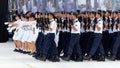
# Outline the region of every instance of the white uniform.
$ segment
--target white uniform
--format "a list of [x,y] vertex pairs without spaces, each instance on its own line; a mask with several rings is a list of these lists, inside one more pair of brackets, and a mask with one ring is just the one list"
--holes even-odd
[[56,34],[57,27],[57,23],[53,20],[55,19],[50,20],[51,23],[50,24],[51,29],[52,27],[52,31],[49,32],[51,33],[55,33]]
[[[96,18],[91,18],[91,22],[92,26],[94,26],[94,19]],[[94,32],[93,28],[94,27],[90,27],[89,32]]]
[[103,22],[101,18],[97,19],[97,21],[98,23],[95,25],[99,25],[97,26],[101,28],[99,32],[97,29],[96,27],[95,29],[95,33],[101,33],[102,35],[103,27]]
[[26,27],[22,27],[23,31],[23,35],[21,41],[22,42],[27,42],[27,41],[29,37],[29,31],[33,29],[30,27],[30,23],[28,22],[26,22],[22,25],[24,26],[25,25],[29,25]]
[[19,26],[14,28],[16,28],[16,32],[15,30],[13,37],[13,40],[18,40],[19,31],[21,24],[21,20],[17,20],[17,21],[13,23],[15,23]]
[[58,44],[57,45],[58,41],[58,35],[60,34],[56,34],[57,27],[57,23],[53,20],[55,19],[50,20],[51,24],[50,22],[50,28],[51,26],[52,30],[51,32],[49,29],[50,33],[54,33],[55,35],[55,39],[54,40],[57,46]]
[[[113,31],[110,27],[109,32],[110,34],[114,32]],[[112,19],[110,17],[110,26],[112,23]]]
[[113,28],[113,32],[118,32],[118,30],[116,28],[117,21],[115,21],[119,18],[115,18],[114,20],[115,22]]
[[72,29],[71,32],[73,34],[80,34],[80,22],[78,20],[79,19],[74,20],[73,25],[74,26],[76,26],[74,27],[78,30],[76,31]]
[[[37,28],[36,27],[37,22],[36,21],[32,21],[31,20],[30,25],[32,28],[32,30],[29,31],[29,36],[27,42],[33,42],[34,41],[35,42],[38,36],[38,32],[39,32]],[[34,30],[35,28],[35,33],[33,33],[33,28]]]
[[24,34],[23,26],[25,23],[25,21],[21,21],[21,22],[18,32],[20,34],[18,34],[16,39],[20,41],[22,41],[22,38]]

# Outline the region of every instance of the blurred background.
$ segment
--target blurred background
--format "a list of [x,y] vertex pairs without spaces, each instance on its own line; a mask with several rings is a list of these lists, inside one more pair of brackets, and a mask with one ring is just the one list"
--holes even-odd
[[77,10],[86,11],[84,10],[88,11],[92,11],[103,10],[120,10],[120,0],[9,0],[8,7],[9,5],[9,11],[16,10],[18,10],[19,13],[22,12],[26,13],[28,11],[37,12],[35,11],[43,12],[48,11],[46,12],[51,12],[64,11],[69,12]]

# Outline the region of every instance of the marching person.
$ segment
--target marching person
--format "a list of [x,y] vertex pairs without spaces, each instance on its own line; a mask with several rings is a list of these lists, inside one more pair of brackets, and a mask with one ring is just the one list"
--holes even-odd
[[68,47],[66,54],[63,54],[65,55],[61,58],[64,59],[62,60],[69,61],[71,57],[74,50],[75,50],[74,54],[75,53],[77,57],[76,56],[76,61],[83,61],[81,49],[79,43],[79,41],[80,37],[79,39],[80,35],[80,23],[77,18],[77,14],[75,13],[74,12],[71,16],[72,21],[73,19],[73,24],[71,24],[71,35],[69,43],[67,49]]
[[57,24],[54,19],[54,15],[51,13],[50,15],[49,13],[48,19],[49,17],[50,24],[47,25],[49,30],[49,34],[48,32],[43,42],[43,50],[41,58],[39,58],[39,60],[44,61],[46,61],[48,53],[50,54],[49,60],[53,62],[59,62],[60,61],[58,55],[57,47],[55,43],[55,39],[54,41],[57,27]]
[[31,14],[29,18],[30,25],[29,28],[30,28],[28,40],[27,43],[28,41],[28,48],[29,48],[31,52],[30,51],[29,55],[33,55],[35,52],[36,48],[35,47],[35,43],[38,36],[38,31],[36,27],[37,21],[36,23],[35,16],[34,14]]
[[15,22],[11,24],[13,28],[14,26],[16,29],[13,36],[14,43],[16,47],[14,51],[17,52],[19,51],[21,46],[19,44],[19,39],[18,41],[17,37],[19,34],[19,29],[21,22],[20,15],[16,15],[15,17],[16,21]]
[[114,11],[116,12],[113,12],[114,16],[114,26],[113,24],[114,28],[113,26],[114,36],[113,41],[114,39],[113,44],[111,55],[112,54],[110,58],[110,60],[115,61],[117,58],[117,52],[119,51],[120,41],[119,43],[120,37],[120,25],[119,21],[120,23],[118,16],[118,11]]
[[94,37],[94,38],[91,49],[87,56],[84,57],[85,60],[90,60],[95,53],[96,51],[97,53],[97,49],[99,51],[100,55],[99,59],[97,60],[100,61],[105,61],[104,53],[104,49],[102,45],[102,40],[101,42],[102,38],[102,34],[103,26],[103,22],[101,18],[101,13],[99,12],[96,13],[97,23],[95,25],[95,29],[94,34],[95,32]]

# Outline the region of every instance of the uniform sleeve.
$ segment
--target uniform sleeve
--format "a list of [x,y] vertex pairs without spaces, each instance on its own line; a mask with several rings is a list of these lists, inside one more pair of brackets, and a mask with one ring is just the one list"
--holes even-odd
[[57,26],[56,22],[52,22],[54,23],[51,23],[51,28],[53,29],[57,27]]
[[103,21],[99,21],[98,24],[99,27],[102,27],[103,25]]
[[80,23],[78,22],[74,25],[77,30],[80,30]]

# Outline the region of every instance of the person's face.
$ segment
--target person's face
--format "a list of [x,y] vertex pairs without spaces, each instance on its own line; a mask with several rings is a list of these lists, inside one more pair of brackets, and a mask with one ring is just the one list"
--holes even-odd
[[31,21],[34,21],[35,20],[32,16],[31,19]]
[[119,14],[119,19],[120,17],[120,12]]
[[92,18],[96,17],[95,16],[95,15],[91,13],[90,16]]
[[62,18],[65,18],[67,16],[64,14],[62,14]]
[[97,19],[101,17],[100,16],[99,14],[96,14],[96,17]]
[[66,14],[67,18],[69,18],[71,16],[68,14]]
[[39,14],[38,17],[39,18],[42,16]]
[[53,19],[53,16],[51,15],[49,15],[49,20]]
[[71,14],[71,19],[74,20],[76,19],[76,16],[72,15]]
[[58,17],[58,13],[55,13],[55,17]]
[[117,16],[116,12],[115,14],[114,12],[114,18],[118,17]]
[[35,14],[35,18],[38,18],[38,14]]
[[85,13],[86,19],[89,15],[86,13],[86,15]]
[[24,17],[21,17],[21,20],[24,21]]
[[31,12],[30,12],[26,15],[29,16],[33,13]]
[[109,13],[107,11],[105,15],[107,18],[109,15]]
[[28,19],[26,18],[23,20],[28,21]]
[[20,18],[18,16],[14,19],[19,20]]
[[31,18],[29,18],[29,21],[31,21]]
[[35,18],[31,17],[30,16],[29,21],[34,21],[34,19]]

